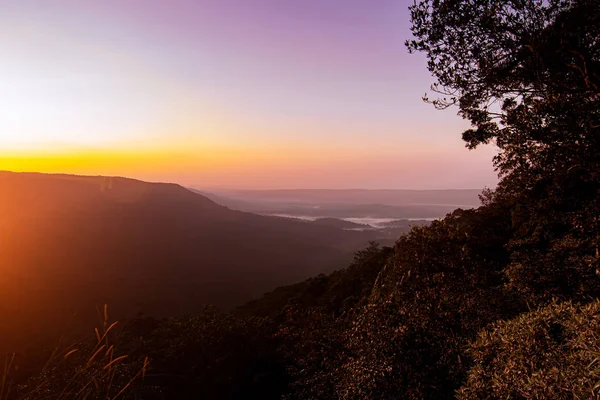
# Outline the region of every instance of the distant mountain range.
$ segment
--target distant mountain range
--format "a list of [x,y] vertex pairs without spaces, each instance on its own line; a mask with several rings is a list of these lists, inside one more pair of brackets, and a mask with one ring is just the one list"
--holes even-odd
[[479,206],[478,196],[482,190],[478,189],[419,190],[396,189],[283,189],[281,190],[226,190],[206,191],[235,199],[276,202],[281,203],[327,203],[405,205],[423,204],[432,205],[448,205],[456,207]]
[[437,190],[365,190],[360,189],[342,190],[229,190],[216,191],[193,189],[218,203],[234,209],[266,215],[286,215],[298,217],[329,218],[352,218],[423,219],[440,218],[458,208],[471,208],[479,206],[481,189]]

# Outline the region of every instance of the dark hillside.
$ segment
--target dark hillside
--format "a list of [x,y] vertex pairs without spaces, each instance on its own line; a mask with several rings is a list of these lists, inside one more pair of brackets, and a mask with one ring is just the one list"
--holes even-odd
[[[496,198],[476,210],[459,210],[427,227],[416,227],[398,240],[394,248],[372,245],[356,254],[354,261],[345,269],[279,288],[227,314],[206,307],[196,316],[163,320],[139,318],[127,323],[119,338],[119,352],[130,356],[119,366],[125,377],[139,368],[147,355],[154,372],[131,387],[130,394],[147,400],[188,398],[200,394],[209,399],[257,397],[268,399],[449,399],[459,393],[462,398],[525,398],[533,393],[545,394],[537,398],[568,399],[573,392],[581,398],[593,398],[598,377],[596,367],[598,347],[593,338],[598,331],[597,305],[582,308],[578,305],[555,306],[531,314],[530,295],[514,288],[507,276],[511,258],[509,242],[520,231],[513,223],[512,212],[517,206],[516,201]],[[47,382],[59,382],[74,373],[71,367],[61,366],[45,377]],[[569,365],[564,377],[557,373],[564,365]],[[525,371],[531,376],[521,377],[518,371]],[[531,365],[528,360],[539,360],[539,364]]]
[[364,234],[283,219],[259,216],[227,209],[202,196],[174,184],[152,184],[123,178],[83,177],[18,173],[0,173],[0,255],[2,305],[0,309],[2,320],[11,322],[1,327],[16,332],[27,326],[34,331],[45,322],[61,317],[68,318],[73,312],[88,313],[98,304],[111,303],[116,315],[134,315],[139,312],[155,315],[175,315],[185,312],[192,313],[205,303],[228,307],[239,304],[282,284],[294,282],[344,266],[353,250],[368,242]]

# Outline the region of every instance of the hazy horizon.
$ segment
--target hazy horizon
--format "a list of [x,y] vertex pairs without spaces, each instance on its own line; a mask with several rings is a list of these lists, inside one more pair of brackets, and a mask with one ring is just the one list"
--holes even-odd
[[412,1],[293,1],[253,0],[246,1],[178,0],[169,2],[44,0],[4,1],[0,7],[0,54],[5,61],[0,67],[0,84],[4,94],[0,102],[0,170],[27,171],[125,176],[150,181],[176,182],[186,186],[252,188],[407,188],[422,189],[494,187],[498,179],[490,163],[496,150],[491,145],[473,152],[466,149],[459,134],[469,125],[452,110],[440,112],[420,100],[432,82],[423,55],[408,55],[403,42],[411,37],[407,7]]
[[268,187],[254,187],[250,188],[227,186],[213,186],[191,185],[184,185],[187,187],[198,190],[231,191],[314,191],[326,191],[330,190],[335,191],[444,191],[477,190],[482,190],[487,187],[453,187],[443,188],[436,187],[419,189],[421,188],[403,187],[354,187],[350,186],[344,187],[280,187],[276,188]]

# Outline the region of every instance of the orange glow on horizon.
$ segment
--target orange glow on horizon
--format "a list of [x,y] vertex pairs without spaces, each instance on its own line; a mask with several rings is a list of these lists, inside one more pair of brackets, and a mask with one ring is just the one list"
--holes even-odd
[[[240,143],[237,147],[212,144],[189,143],[187,148],[181,144],[176,148],[172,142],[171,147],[154,147],[132,146],[117,148],[78,148],[47,150],[5,149],[0,152],[0,171],[57,173],[98,176],[120,176],[155,182],[172,182],[195,187],[216,187],[240,189],[354,188],[358,187],[375,188],[423,188],[422,182],[432,182],[427,188],[451,187],[468,188],[477,184],[463,184],[465,177],[464,172],[472,162],[469,157],[445,157],[443,150],[414,146],[377,148],[367,152],[361,148],[340,144],[336,146],[310,146],[306,143],[296,143],[292,146],[275,145],[267,146],[261,144],[251,145]],[[456,185],[446,177],[441,182],[439,172],[443,170],[455,177]],[[481,159],[491,156],[485,152],[468,153]]]
[[[294,150],[282,148],[237,148],[213,146],[205,146],[195,149],[184,150],[172,149],[113,150],[109,149],[74,149],[59,151],[29,151],[23,150],[0,153],[0,170],[20,172],[63,173],[70,174],[124,176],[152,180],[158,177],[168,180],[175,180],[179,177],[203,176],[210,175],[217,184],[219,176],[235,184],[235,177],[264,174],[265,171],[281,171],[296,167],[309,166],[323,167],[328,164],[331,158],[331,151],[312,151],[299,146]],[[336,154],[337,158],[350,162],[355,156],[353,151],[343,151]]]
[[211,148],[202,150],[197,153],[177,151],[141,150],[143,151],[90,149],[55,152],[31,152],[21,151],[0,155],[0,170],[9,170],[17,172],[33,171],[47,173],[83,173],[104,174],[111,173],[124,174],[131,172],[159,170],[164,171],[175,171],[190,167],[208,169],[225,167],[235,161],[240,159],[240,151],[231,149],[221,149]]

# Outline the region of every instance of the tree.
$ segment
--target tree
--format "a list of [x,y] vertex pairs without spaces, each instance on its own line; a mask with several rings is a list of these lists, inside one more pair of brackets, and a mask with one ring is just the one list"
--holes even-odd
[[510,286],[528,297],[528,301],[546,302],[550,297],[572,298],[599,295],[600,195],[600,2],[595,0],[422,0],[410,7],[415,39],[407,42],[408,50],[426,52],[429,69],[437,80],[431,88],[441,97],[429,101],[439,109],[457,105],[459,115],[471,121],[472,127],[462,134],[468,149],[493,141],[500,149],[494,163],[502,178],[495,197],[515,198],[512,219],[515,234],[509,244],[512,262],[506,271]]
[[459,106],[459,114],[470,121],[473,127],[462,134],[469,148],[494,141],[500,151],[494,162],[501,174],[519,176],[521,187],[529,187],[541,177],[578,167],[593,172],[594,179],[598,179],[600,147],[600,4],[595,0],[422,0],[410,7],[415,40],[407,41],[408,50],[426,52],[429,69],[437,80],[431,89],[441,96],[430,101],[439,109],[455,105]]

